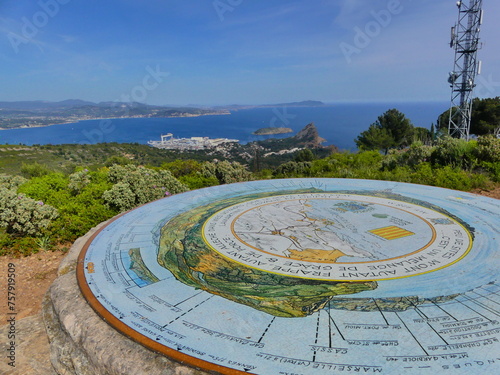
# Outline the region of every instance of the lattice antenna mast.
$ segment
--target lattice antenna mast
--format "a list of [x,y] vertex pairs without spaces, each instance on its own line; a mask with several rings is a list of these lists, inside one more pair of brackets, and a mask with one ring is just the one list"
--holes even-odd
[[458,23],[451,29],[451,39],[450,46],[455,49],[455,59],[453,72],[450,73],[448,81],[451,85],[452,90],[449,123],[449,134],[454,137],[469,139],[472,105],[473,90],[475,86],[475,76],[480,73],[481,67],[481,62],[477,60],[477,52],[480,47],[479,39],[480,27],[482,23],[483,14],[482,5],[482,0],[469,0],[470,4],[466,6],[465,1],[457,1],[459,12]]

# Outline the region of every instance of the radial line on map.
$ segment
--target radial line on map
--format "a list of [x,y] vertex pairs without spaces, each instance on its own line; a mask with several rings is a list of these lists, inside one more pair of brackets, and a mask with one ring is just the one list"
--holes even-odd
[[484,318],[488,321],[491,322],[492,320],[487,317],[471,307],[465,304],[464,302],[457,300],[457,302],[471,310],[480,316]]
[[379,311],[387,326],[389,326],[388,320],[386,318],[384,314],[380,308],[375,298],[372,298],[373,301],[378,310]]
[[[492,291],[488,289],[484,286],[481,286],[480,289],[482,289],[488,292],[489,294],[500,295],[500,290],[494,291]],[[491,286],[495,286],[497,285],[493,285]]]
[[328,318],[328,330],[329,344],[329,348],[332,348],[332,332],[331,325],[332,321],[331,314],[331,300],[329,301]]
[[420,342],[413,333],[408,327],[401,317],[399,315],[397,312],[394,312],[395,314],[402,323],[406,329],[414,339],[423,351],[427,357],[429,355],[428,353]]
[[477,301],[478,300],[465,295],[462,296],[472,303],[473,303],[494,314],[495,315],[500,316],[500,313],[492,308],[481,302]]
[[200,291],[200,292],[187,298],[182,301],[181,301],[174,305],[172,306],[176,307],[189,300],[203,293],[203,291]]
[[498,305],[500,305],[500,303],[495,301],[488,297],[480,294],[475,291],[472,292],[488,300],[489,301]]
[[426,324],[430,327],[432,331],[434,331],[439,338],[447,345],[448,345],[448,343],[436,330],[430,323],[428,320],[430,318],[424,314],[418,307],[418,306],[411,301],[411,300],[406,297],[405,297],[415,308],[415,309],[420,316],[424,316],[426,320]]
[[415,308],[415,311],[422,317],[426,319],[429,319],[429,317],[424,313],[419,308],[416,304],[407,297],[403,297]]
[[[321,311],[319,311],[318,314],[316,327],[315,340],[314,345],[317,346],[318,342],[319,335],[320,321]],[[317,349],[316,351],[315,349],[313,353],[313,357],[312,361],[315,362],[316,360]]]
[[333,319],[330,314],[329,319],[334,325],[337,331],[342,339],[342,340],[346,341],[346,340],[336,323],[334,319]]
[[186,315],[200,306],[215,296],[212,296],[214,295],[210,296],[206,299],[202,301],[193,307],[177,317],[162,327],[165,328],[169,325]]
[[276,317],[273,317],[273,318],[266,328],[258,341],[258,343],[262,343],[261,342],[266,334],[273,323],[275,321]]
[[458,321],[458,319],[456,318],[451,314],[447,311],[445,310],[435,302],[433,300],[432,302],[435,306],[441,310],[446,314],[456,321]]

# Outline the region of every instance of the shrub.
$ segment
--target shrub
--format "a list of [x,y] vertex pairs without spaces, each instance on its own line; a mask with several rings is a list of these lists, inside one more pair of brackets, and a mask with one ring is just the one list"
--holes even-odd
[[5,227],[7,233],[20,236],[38,236],[42,235],[44,231],[58,215],[57,210],[53,207],[44,203],[25,196],[21,194],[18,195],[14,190],[0,188],[0,226]]
[[74,193],[78,193],[80,192],[91,182],[88,169],[83,169],[85,170],[78,171],[74,173],[69,176],[69,181],[68,188]]
[[69,179],[64,175],[60,173],[52,173],[39,177],[34,177],[19,187],[18,192],[37,200],[43,201],[47,204],[55,206],[69,199],[70,195],[67,189]]
[[312,163],[305,161],[299,162],[295,161],[291,161],[280,165],[273,173],[273,176],[278,177],[284,178],[297,177],[303,177],[310,176]]
[[447,136],[439,139],[431,155],[431,159],[434,164],[442,166],[458,167],[459,168],[470,170],[476,166],[478,162],[477,155],[477,141],[467,141],[463,139],[454,138]]
[[471,189],[472,185],[469,175],[464,171],[458,169],[454,169],[449,166],[443,168],[439,168],[434,170],[435,185],[438,186],[453,189],[466,191]]
[[120,212],[131,209],[145,203],[173,194],[183,192],[189,190],[186,186],[172,176],[170,172],[166,170],[161,170],[157,171],[143,167],[130,164],[125,166],[117,165],[112,166],[109,170],[109,181],[114,185],[111,189],[104,192],[103,197],[106,203],[112,208],[117,208]]
[[315,177],[351,178],[361,178],[374,179],[379,178],[381,165],[382,155],[377,151],[365,151],[354,154],[350,153],[336,153],[325,159],[319,160],[315,160],[312,164],[310,176]]
[[113,155],[106,160],[104,165],[108,167],[110,167],[114,165],[124,165],[133,164],[133,161],[130,159],[124,156],[121,156]]
[[9,237],[9,239],[4,241],[0,241],[0,255],[28,256],[35,253],[39,252],[40,248],[37,243],[37,239],[32,237],[25,237],[17,238],[13,239]]
[[197,172],[201,171],[202,167],[201,163],[195,160],[190,159],[188,160],[176,160],[172,162],[161,164],[161,168],[169,170],[174,176],[174,177],[178,178],[182,176],[191,175]]
[[245,166],[237,162],[221,161],[223,162],[207,162],[203,163],[200,173],[203,177],[208,178],[216,178],[220,184],[226,184],[245,181],[248,181],[252,179],[252,173],[247,170]]
[[402,150],[390,150],[387,156],[383,159],[382,164],[383,169],[391,170],[399,166],[408,166],[413,168],[418,166],[420,164],[429,161],[432,153],[434,149],[433,147],[424,145],[420,142],[414,142],[409,148]]
[[477,154],[480,161],[495,163],[500,163],[500,138],[496,138],[495,136],[491,135],[486,135],[488,136],[483,136],[478,139],[477,144]]
[[215,176],[207,177],[202,176],[199,172],[194,174],[186,175],[179,177],[179,181],[184,184],[190,189],[198,189],[213,186],[219,185],[219,180]]
[[53,173],[53,171],[45,165],[34,162],[36,163],[27,164],[23,163],[21,167],[21,173],[25,178],[39,177],[47,175],[51,173]]
[[17,190],[18,187],[28,181],[26,178],[19,176],[13,176],[4,174],[0,174],[0,186],[8,189],[12,189]]

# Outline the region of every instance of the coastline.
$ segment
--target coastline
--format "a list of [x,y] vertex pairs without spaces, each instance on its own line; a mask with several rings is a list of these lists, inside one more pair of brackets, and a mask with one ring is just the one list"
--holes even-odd
[[73,121],[66,121],[59,123],[55,123],[43,125],[26,125],[14,127],[4,128],[6,127],[0,127],[0,131],[3,130],[7,130],[26,129],[47,127],[51,126],[60,125],[75,124],[83,121],[106,120],[124,119],[145,118],[172,118],[195,117],[207,116],[224,115],[229,115],[231,114],[230,110],[225,112],[219,112],[199,114],[188,114],[176,116],[159,117],[151,116],[137,116],[115,117],[108,117],[86,118],[76,119]]

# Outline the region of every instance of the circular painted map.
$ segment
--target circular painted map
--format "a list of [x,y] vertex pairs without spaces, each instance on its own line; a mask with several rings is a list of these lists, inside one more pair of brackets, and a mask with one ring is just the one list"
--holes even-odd
[[266,374],[341,374],[354,372],[392,374],[410,373],[493,374],[500,372],[499,345],[500,290],[497,281],[499,271],[500,201],[457,191],[395,182],[335,179],[289,179],[251,182],[219,186],[181,194],[150,203],[116,218],[89,241],[80,255],[78,279],[84,295],[94,309],[114,327],[136,341],[175,360],[206,370],[226,374],[245,373]]

